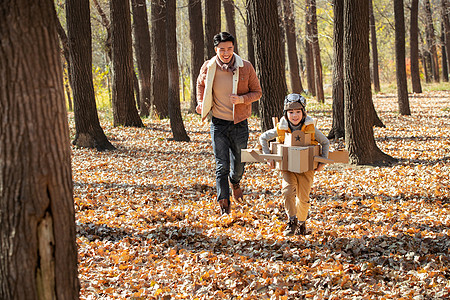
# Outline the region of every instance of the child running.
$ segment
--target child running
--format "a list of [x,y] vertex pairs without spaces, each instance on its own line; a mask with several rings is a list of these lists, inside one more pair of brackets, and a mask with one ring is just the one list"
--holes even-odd
[[[311,134],[311,145],[321,144],[322,148],[321,156],[327,158],[329,149],[329,141],[324,134],[314,127],[314,122],[312,118],[306,115],[306,99],[299,94],[292,93],[286,96],[284,103],[284,110],[283,115],[276,127],[265,132],[260,137],[260,143],[264,154],[270,154],[268,141],[276,138],[278,142],[284,143],[285,133],[291,133],[298,130]],[[306,235],[306,221],[310,206],[309,196],[314,177],[314,171],[321,171],[324,167],[324,163],[318,163],[317,169],[301,173],[295,173],[286,170],[282,171],[282,193],[284,200],[285,210],[289,218],[284,234],[285,236],[302,235]],[[268,160],[269,167],[273,169],[275,166],[274,160]]]

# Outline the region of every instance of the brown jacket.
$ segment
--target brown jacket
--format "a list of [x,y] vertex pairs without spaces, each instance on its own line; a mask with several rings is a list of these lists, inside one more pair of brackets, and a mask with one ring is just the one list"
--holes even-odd
[[[233,118],[235,124],[247,119],[247,118],[251,116],[251,103],[260,99],[262,92],[260,84],[255,71],[251,63],[241,58],[235,53],[235,62],[238,67],[234,73],[233,78],[233,86],[232,93],[244,97],[244,103],[235,105],[234,109]],[[197,103],[203,103],[201,116],[204,121],[211,110],[213,103],[212,88],[217,64],[215,61],[215,56],[205,62],[201,68],[197,81]]]

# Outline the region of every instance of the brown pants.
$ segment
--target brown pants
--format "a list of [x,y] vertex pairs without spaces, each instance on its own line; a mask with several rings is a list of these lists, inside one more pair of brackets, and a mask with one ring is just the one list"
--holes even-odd
[[314,177],[314,172],[315,171],[311,170],[303,173],[295,173],[288,171],[282,171],[282,191],[285,203],[285,209],[288,216],[297,216],[299,221],[304,221],[307,219],[308,213],[310,206],[309,195],[313,181]]

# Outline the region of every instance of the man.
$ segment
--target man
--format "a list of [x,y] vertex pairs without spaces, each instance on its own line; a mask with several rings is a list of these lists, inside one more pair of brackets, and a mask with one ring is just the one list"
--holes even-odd
[[227,32],[221,32],[213,37],[216,56],[205,62],[202,67],[197,82],[197,98],[198,104],[196,108],[197,113],[201,113],[202,120],[212,113],[211,124],[211,136],[216,165],[216,180],[217,198],[222,214],[227,214],[231,213],[230,184],[232,191],[233,200],[242,199],[243,194],[239,184],[244,172],[244,165],[241,161],[241,149],[247,148],[249,134],[247,118],[251,116],[251,103],[258,100],[262,94],[261,86],[251,63],[243,59],[234,53],[235,38]]

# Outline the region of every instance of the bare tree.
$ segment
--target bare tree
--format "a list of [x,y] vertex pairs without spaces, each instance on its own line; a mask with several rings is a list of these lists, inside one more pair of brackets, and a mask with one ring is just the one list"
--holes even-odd
[[426,31],[426,39],[429,51],[431,55],[431,63],[432,75],[435,82],[440,82],[439,69],[439,65],[437,52],[435,32],[433,22],[431,7],[429,0],[424,1],[425,6],[426,24],[425,33]]
[[383,163],[389,161],[394,161],[394,159],[380,150],[377,146],[374,139],[372,123],[373,119],[372,115],[371,104],[372,100],[369,62],[370,58],[369,51],[369,1],[351,0],[344,0],[344,100],[345,141],[350,155],[350,163],[355,164],[366,164]]
[[291,91],[294,93],[303,93],[303,88],[301,80],[300,75],[299,63],[297,53],[297,45],[295,29],[294,12],[291,0],[283,0],[284,19],[287,44],[288,55],[289,61],[289,71],[291,86]]
[[191,96],[190,107],[189,111],[192,113],[194,112],[197,105],[196,94],[196,81],[199,74],[200,69],[205,59],[204,50],[204,35],[203,30],[201,0],[189,0],[188,8],[189,18],[189,25],[190,23],[189,33],[191,44],[191,50],[190,71],[191,81],[190,79],[191,87]]
[[322,66],[320,52],[320,47],[318,37],[317,19],[316,6],[316,0],[310,0],[310,6],[309,6],[311,18],[312,47],[314,60],[315,73],[315,83],[316,97],[319,103],[324,103],[324,98],[323,81]]
[[88,0],[66,0],[66,14],[67,22],[70,65],[72,69],[72,87],[74,99],[74,108],[75,126],[76,132],[73,144],[81,147],[94,148],[98,150],[112,150],[116,148],[109,142],[100,125],[97,112],[93,82],[92,71],[92,57],[91,36],[90,9]]
[[190,139],[186,132],[181,115],[180,102],[180,93],[179,74],[177,56],[176,26],[176,0],[166,0],[166,12],[167,18],[166,37],[168,72],[168,78],[169,82],[168,89],[168,106],[169,110],[170,124],[173,135],[173,139],[176,141],[189,141]]
[[214,46],[212,42],[214,36],[221,31],[221,12],[220,14],[221,6],[221,0],[206,0],[205,3],[205,37],[206,53],[208,58],[215,56]]
[[422,93],[422,89],[420,80],[419,57],[418,32],[418,16],[419,0],[412,0],[411,3],[410,29],[410,53],[411,67],[411,71],[412,91],[415,93]]
[[168,76],[166,46],[166,11],[165,0],[155,0],[151,2],[151,20],[152,24],[151,31],[152,43],[151,41],[152,49],[151,48],[152,56],[152,65],[151,88],[151,101],[155,108],[155,112],[159,118],[166,118],[169,116],[168,105]]
[[332,83],[333,113],[332,127],[328,135],[328,139],[338,139],[345,136],[344,117],[344,73],[343,58],[344,16],[343,17],[344,0],[334,0],[333,3],[334,20],[333,39],[333,79]]
[[8,300],[13,299],[79,299],[79,286],[77,270],[77,253],[71,165],[71,151],[69,145],[69,133],[62,78],[62,72],[56,24],[56,14],[53,0],[4,0],[0,7],[0,79],[0,153],[0,299]]
[[312,96],[316,96],[315,76],[314,63],[314,58],[312,46],[312,22],[311,9],[309,9],[311,0],[306,0],[305,19],[305,32],[306,36],[305,41],[305,51],[306,67],[307,81],[308,91]]
[[445,46],[447,61],[447,68],[450,72],[450,16],[449,18],[450,8],[448,2],[448,0],[441,0],[441,8],[442,18],[444,26]]
[[151,42],[150,38],[148,18],[146,2],[145,0],[132,0],[133,23],[134,37],[134,46],[139,76],[139,84],[140,104],[139,104],[141,116],[149,116],[151,103]]
[[378,64],[379,66],[378,57],[378,52],[377,39],[376,30],[375,19],[373,9],[373,1],[369,0],[370,2],[370,26],[371,38],[372,60],[372,77],[374,85],[374,88],[375,92],[380,92],[381,88],[380,89],[379,69]]
[[112,70],[113,85],[112,92],[113,120],[115,126],[129,126],[142,127],[144,126],[139,116],[136,106],[134,95],[134,77],[135,75],[132,60],[132,45],[130,5],[129,1],[114,0],[110,0],[112,60],[113,65]]
[[405,59],[405,36],[404,13],[404,9],[403,0],[394,0],[395,29],[395,43],[396,65],[397,93],[399,109],[400,114],[405,115],[409,115],[412,113],[410,112],[407,86],[406,70]]
[[277,6],[277,0],[249,0],[248,5],[250,13],[252,28],[254,34],[255,50],[255,57],[257,69],[257,73],[262,87],[263,94],[260,100],[261,127],[263,131],[273,127],[272,120],[274,116],[280,117],[283,109],[283,101],[287,91],[284,69],[281,59],[281,52]]
[[238,49],[238,45],[236,33],[235,11],[235,7],[234,0],[224,0],[222,1],[223,5],[225,14],[226,22],[226,31],[233,35],[235,38],[234,53],[235,51],[238,55],[239,54]]

